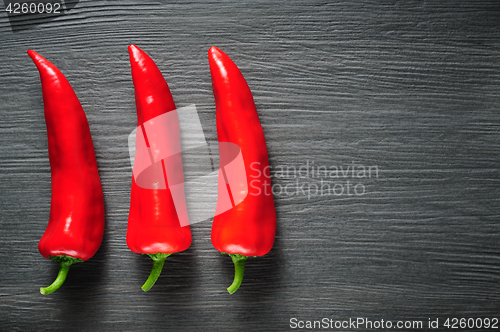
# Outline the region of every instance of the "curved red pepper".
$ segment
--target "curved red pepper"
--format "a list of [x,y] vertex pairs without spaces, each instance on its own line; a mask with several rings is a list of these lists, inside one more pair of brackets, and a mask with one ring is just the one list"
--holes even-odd
[[71,264],[88,260],[96,253],[101,244],[104,231],[104,205],[102,188],[98,172],[93,144],[86,116],[80,103],[70,84],[61,72],[51,63],[34,51],[28,49],[28,53],[38,68],[41,80],[44,104],[44,111],[47,129],[49,157],[51,169],[51,183],[52,191],[50,215],[48,226],[41,239],[38,246],[40,252],[45,258],[49,258],[60,264],[60,270],[57,278],[51,286],[39,289],[42,294],[49,294],[55,291],[63,284]]
[[[154,261],[153,268],[147,282],[141,287],[146,292],[154,285],[160,274],[166,257],[173,253],[185,250],[191,245],[191,233],[190,226],[181,226],[166,176],[164,178],[166,189],[151,189],[139,187],[133,175],[132,182],[130,208],[127,233],[127,245],[134,253],[148,254]],[[135,45],[129,45],[129,50],[133,82],[134,86],[138,121],[138,126],[143,133],[148,147],[147,133],[144,128],[144,123],[156,117],[176,109],[174,102],[167,84],[160,71],[150,57]],[[181,154],[169,158],[178,176],[183,178]],[[161,160],[161,166],[157,163],[155,167],[161,167],[165,173],[165,161]],[[177,139],[180,145],[180,135]]]
[[233,294],[241,284],[243,276],[245,261],[249,256],[261,256],[267,254],[273,246],[276,229],[276,215],[270,180],[268,156],[264,134],[260,123],[251,92],[241,72],[228,56],[216,47],[211,47],[208,53],[213,89],[216,105],[216,117],[218,138],[218,142],[228,142],[236,144],[240,147],[245,166],[247,186],[249,192],[242,202],[222,214],[214,217],[211,236],[214,247],[221,252],[229,254],[235,265],[235,278],[232,285],[227,290]]

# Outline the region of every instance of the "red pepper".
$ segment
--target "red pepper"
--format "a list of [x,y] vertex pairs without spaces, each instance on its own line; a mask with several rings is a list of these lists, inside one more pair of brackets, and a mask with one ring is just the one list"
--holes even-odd
[[[179,213],[176,208],[173,196],[167,175],[173,173],[177,181],[183,182],[183,175],[181,154],[179,153],[168,158],[152,164],[149,170],[158,171],[161,176],[154,179],[153,188],[146,188],[138,184],[136,178],[138,174],[134,174],[132,178],[131,198],[127,234],[127,245],[135,253],[147,254],[155,261],[149,278],[141,288],[147,292],[154,284],[161,273],[165,259],[173,253],[185,250],[191,245],[191,232],[189,224],[185,226],[181,225]],[[160,71],[151,58],[135,45],[130,45],[129,49],[138,120],[138,128],[142,133],[148,148],[155,154],[155,146],[158,142],[153,141],[153,133],[146,130],[145,123],[151,124],[160,116],[176,109],[174,102],[167,84]],[[176,125],[171,123],[170,129],[171,144],[180,147],[180,135],[178,121]],[[136,152],[135,164],[140,156]],[[184,193],[182,188],[182,200],[184,200]]]
[[[216,118],[218,138],[219,143],[230,142],[239,146],[245,166],[246,178],[242,180],[247,182],[241,188],[250,188],[243,200],[231,209],[214,217],[211,236],[214,247],[221,252],[229,254],[235,264],[235,277],[233,283],[228,289],[229,293],[234,293],[239,287],[242,281],[246,259],[250,256],[261,256],[267,254],[273,246],[276,229],[276,215],[270,180],[268,156],[264,134],[258,116],[251,92],[241,72],[228,56],[216,47],[211,47],[208,53],[213,89],[216,105]],[[239,186],[226,186],[232,198],[242,193],[231,193],[230,189]],[[224,175],[222,166],[219,175],[219,183]],[[227,190],[223,187],[219,187],[219,199],[222,195],[221,190]]]
[[50,294],[59,288],[65,281],[70,265],[90,259],[97,251],[101,244],[104,231],[104,205],[102,188],[99,176],[93,144],[86,116],[80,103],[70,84],[61,72],[51,63],[34,51],[27,51],[38,68],[41,80],[44,104],[44,111],[47,129],[52,193],[50,215],[48,226],[41,239],[38,246],[40,253],[46,258],[51,259],[60,265],[60,270],[56,280],[50,286],[40,289],[42,294]]

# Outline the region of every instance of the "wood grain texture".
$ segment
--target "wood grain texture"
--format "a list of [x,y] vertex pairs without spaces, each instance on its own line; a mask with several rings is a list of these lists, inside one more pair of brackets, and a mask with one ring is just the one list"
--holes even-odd
[[[184,331],[288,331],[291,317],[310,321],[326,317],[340,320],[352,317],[391,320],[422,320],[451,317],[498,317],[500,306],[500,173],[500,6],[497,1],[336,1],[219,1],[77,1],[62,15],[53,19],[8,16],[3,9],[0,13],[0,209],[0,330],[11,331],[128,331],[161,330]],[[140,289],[150,270],[152,261],[128,250],[125,242],[131,175],[126,139],[136,124],[134,96],[127,51],[128,44],[135,43],[154,59],[168,82],[177,106],[196,104],[208,142],[216,141],[214,104],[206,51],[214,44],[227,53],[241,69],[252,90],[267,140],[275,190],[288,186],[288,193],[277,194],[278,230],[274,249],[265,257],[248,260],[244,283],[238,292],[230,297],[224,289],[232,282],[233,264],[211,247],[209,220],[194,225],[192,248],[168,258],[162,275],[149,294]],[[33,48],[60,68],[73,86],[88,116],[104,191],[107,214],[104,242],[94,259],[72,267],[65,285],[51,296],[40,296],[37,288],[50,284],[56,274],[56,264],[42,258],[36,247],[48,220],[50,205],[50,172],[39,75],[25,51]],[[377,176],[359,178],[348,173],[306,173],[303,165],[325,166],[330,170],[373,166],[378,170]],[[314,188],[347,188],[347,180],[365,194],[318,194]],[[302,168],[302,177],[278,173],[283,169]],[[191,158],[184,167],[196,166],[197,158]]]

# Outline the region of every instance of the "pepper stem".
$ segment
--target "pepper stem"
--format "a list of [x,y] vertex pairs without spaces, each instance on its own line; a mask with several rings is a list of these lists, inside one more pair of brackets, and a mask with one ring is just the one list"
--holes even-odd
[[46,295],[50,294],[54,292],[61,287],[65,280],[67,276],[70,266],[75,263],[84,262],[81,259],[64,255],[59,255],[57,256],[50,256],[48,257],[60,265],[60,269],[58,273],[57,277],[53,283],[49,287],[40,287],[40,292],[42,295]]
[[230,294],[231,294],[235,293],[240,286],[242,282],[244,273],[245,266],[245,262],[248,257],[249,256],[245,256],[237,254],[228,254],[231,258],[234,264],[235,268],[235,274],[233,282],[227,289]]
[[159,277],[162,271],[165,259],[172,254],[170,253],[156,253],[154,254],[148,254],[153,260],[154,262],[152,270],[148,278],[142,287],[141,286],[142,290],[146,292],[151,289]]

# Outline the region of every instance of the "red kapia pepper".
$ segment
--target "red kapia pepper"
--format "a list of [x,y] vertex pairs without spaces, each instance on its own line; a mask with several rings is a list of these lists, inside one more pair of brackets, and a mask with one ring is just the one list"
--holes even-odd
[[[219,205],[221,196],[228,193],[220,190],[228,191],[234,206],[234,196],[241,196],[242,192],[231,192],[231,188],[247,188],[248,190],[244,199],[232,208],[214,217],[211,236],[214,247],[220,252],[229,254],[235,264],[235,275],[233,283],[228,289],[229,293],[234,293],[239,287],[242,281],[246,259],[250,256],[261,256],[267,254],[273,246],[276,230],[276,215],[270,180],[268,154],[264,134],[258,116],[251,92],[241,72],[228,56],[216,47],[211,47],[208,53],[212,84],[216,107],[216,118],[218,139],[219,143],[227,142],[235,144],[241,149],[246,175],[241,181],[247,181],[243,185],[233,184],[219,187]],[[220,177],[225,177],[222,167],[219,176],[219,182],[224,181]],[[221,161],[225,157],[221,154]]]
[[82,107],[70,84],[61,72],[51,63],[34,51],[28,49],[28,53],[38,68],[41,80],[44,105],[44,111],[47,129],[49,158],[51,169],[51,184],[52,190],[50,214],[48,226],[41,239],[38,246],[40,253],[46,258],[51,259],[60,265],[60,270],[56,279],[50,286],[40,289],[41,294],[50,294],[59,288],[65,280],[70,266],[74,263],[88,260],[96,253],[101,244],[104,231],[104,205],[102,188],[99,176],[93,144],[86,116]]
[[[185,201],[183,187],[183,177],[182,160],[180,152],[161,161],[151,160],[151,166],[143,174],[135,174],[136,166],[149,153],[140,153],[138,148],[140,142],[136,140],[136,151],[132,181],[130,207],[127,234],[127,245],[134,253],[148,254],[154,262],[150,276],[142,287],[143,291],[148,291],[156,282],[161,272],[166,258],[173,253],[186,250],[191,245],[191,232],[189,224],[181,224],[178,204],[176,209],[175,198],[180,199],[185,206]],[[159,69],[150,57],[135,45],[129,45],[129,50],[133,83],[134,87],[138,121],[138,130],[137,137],[142,135],[151,158],[161,153],[161,144],[180,148],[180,135],[178,122],[171,122],[163,129],[170,131],[167,136],[173,141],[167,142],[158,142],[158,137],[162,137],[164,133],[157,127],[151,130],[160,120],[161,116],[176,109],[175,105],[168,86]],[[137,182],[149,171],[153,175],[148,188]],[[173,196],[172,181],[181,186],[181,192]]]

